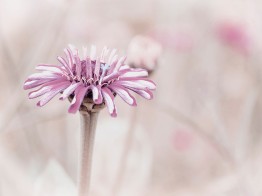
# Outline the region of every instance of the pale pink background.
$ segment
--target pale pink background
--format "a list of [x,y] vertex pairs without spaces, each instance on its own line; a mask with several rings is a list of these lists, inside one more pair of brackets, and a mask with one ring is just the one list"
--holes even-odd
[[[79,116],[66,113],[69,103],[53,100],[43,108],[35,107],[36,100],[27,100],[27,93],[22,88],[24,81],[38,63],[56,63],[56,55],[62,55],[63,48],[70,43],[80,47],[95,44],[100,48],[105,45],[111,48],[118,48],[120,54],[126,54],[130,40],[138,34],[149,36],[159,42],[164,47],[158,66],[151,78],[158,84],[154,100],[148,102],[138,97],[138,108],[132,108],[117,98],[117,102],[119,117],[115,119],[110,117],[105,109],[99,117],[94,156],[92,187],[92,195],[101,196],[110,196],[119,166],[120,159],[129,125],[135,123],[133,144],[128,157],[128,164],[123,181],[118,186],[118,194],[125,196],[262,196],[262,155],[261,128],[262,109],[261,88],[262,60],[261,56],[262,42],[262,2],[258,0],[175,0],[91,0],[87,1],[59,0],[38,1],[32,0],[0,0],[0,116],[0,196],[7,196],[76,196],[77,160],[79,137]],[[139,117],[136,122],[131,122],[130,118],[135,109]]]

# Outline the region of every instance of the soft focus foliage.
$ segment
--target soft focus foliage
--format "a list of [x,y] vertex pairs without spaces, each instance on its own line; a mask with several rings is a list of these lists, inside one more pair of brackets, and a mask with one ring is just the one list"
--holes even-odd
[[[128,107],[118,97],[116,100],[120,116],[116,119],[110,118],[105,109],[100,113],[95,145],[92,190],[92,196],[107,196],[116,191],[119,196],[244,196],[261,196],[262,164],[261,138],[262,96],[261,92],[262,60],[260,53],[262,46],[262,4],[260,0],[239,1],[217,0],[135,0],[131,1],[119,0],[81,0],[77,1],[61,0],[54,1],[12,0],[0,0],[0,80],[1,88],[0,105],[0,195],[9,196],[29,196],[76,195],[77,156],[79,140],[79,115],[69,115],[65,110],[71,103],[53,101],[41,109],[27,100],[27,94],[21,87],[29,74],[33,73],[35,65],[42,63],[55,63],[57,55],[61,56],[63,47],[72,42],[78,47],[95,44],[101,49],[105,44],[110,48],[118,48],[120,57],[127,54],[130,41],[138,35],[145,36],[159,43],[162,47],[162,53],[157,62],[157,69],[149,76],[158,84],[153,101],[146,101],[136,96],[138,108]],[[120,162],[127,140],[130,148],[122,181],[115,187],[117,181]],[[133,131],[132,137],[127,137],[130,126]],[[135,109],[137,117],[132,118]]]

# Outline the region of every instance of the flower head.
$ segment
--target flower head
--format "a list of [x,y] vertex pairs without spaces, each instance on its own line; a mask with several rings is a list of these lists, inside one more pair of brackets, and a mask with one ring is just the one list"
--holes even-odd
[[157,64],[157,62],[161,54],[162,50],[162,48],[160,44],[152,39],[148,37],[144,36],[135,36],[131,41],[128,48],[128,62],[132,67],[143,68],[149,71],[153,71],[155,68]]
[[42,72],[31,74],[24,84],[24,90],[38,88],[29,93],[29,97],[30,99],[42,96],[36,106],[43,106],[49,102],[54,97],[61,92],[60,101],[71,97],[72,99],[71,104],[68,110],[71,113],[76,113],[79,109],[84,99],[88,98],[92,99],[94,104],[101,104],[105,103],[111,116],[115,117],[117,114],[116,107],[114,103],[115,96],[118,95],[127,103],[132,106],[136,106],[136,99],[129,93],[132,91],[147,99],[152,99],[153,95],[151,91],[155,90],[156,86],[151,80],[147,79],[148,74],[147,70],[130,68],[125,62],[126,57],[118,58],[115,48],[111,52],[105,47],[99,57],[96,56],[96,46],[91,46],[90,57],[87,53],[87,48],[83,48],[83,58],[80,58],[79,51],[74,47],[72,46],[64,49],[66,58],[58,55],[57,59],[60,63],[56,65],[50,64],[40,64],[36,66],[36,69]]

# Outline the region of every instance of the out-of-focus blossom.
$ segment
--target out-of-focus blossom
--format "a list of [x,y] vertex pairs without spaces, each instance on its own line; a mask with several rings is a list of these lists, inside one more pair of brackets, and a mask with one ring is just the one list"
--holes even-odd
[[73,98],[68,111],[71,113],[76,113],[79,109],[85,97],[86,98],[92,99],[95,104],[101,104],[105,103],[111,116],[115,117],[117,114],[114,102],[114,98],[117,93],[126,103],[132,106],[136,106],[136,99],[129,93],[132,91],[147,99],[152,99],[153,95],[151,91],[155,90],[156,86],[151,80],[147,79],[148,74],[147,70],[130,68],[125,62],[126,57],[118,58],[115,49],[110,52],[105,46],[99,58],[96,55],[96,47],[92,45],[91,49],[90,56],[87,55],[87,48],[83,48],[83,57],[81,60],[78,51],[75,47],[72,46],[64,49],[66,58],[59,56],[56,58],[60,63],[59,65],[47,64],[41,64],[36,66],[36,69],[42,72],[30,75],[24,84],[24,89],[32,89],[37,87],[41,87],[29,93],[29,97],[30,99],[42,96],[36,106],[43,106],[59,93],[62,93],[59,100],[63,100],[69,97]]
[[173,139],[172,141],[174,146],[176,150],[181,151],[185,151],[189,149],[192,145],[194,139],[192,134],[186,130],[176,130],[174,133]]
[[153,71],[155,68],[157,64],[159,58],[161,54],[162,49],[161,45],[152,39],[148,37],[142,36],[135,36],[131,41],[128,48],[128,61],[131,66],[139,68],[143,68],[149,71]]
[[192,50],[192,49],[194,46],[194,42],[193,38],[188,32],[184,30],[163,29],[157,29],[159,30],[155,30],[151,33],[152,37],[156,39],[163,47],[168,48],[169,48],[176,51],[177,52],[186,52]]
[[246,55],[249,53],[250,41],[250,39],[246,30],[245,27],[235,23],[224,22],[224,23],[219,24],[217,28],[217,34],[221,41],[222,41],[226,44],[234,48],[240,52]]

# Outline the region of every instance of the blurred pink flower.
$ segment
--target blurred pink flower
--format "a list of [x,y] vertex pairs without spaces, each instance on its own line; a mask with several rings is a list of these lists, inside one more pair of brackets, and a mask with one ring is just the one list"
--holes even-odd
[[71,46],[69,48],[65,48],[64,50],[66,58],[59,56],[56,58],[60,63],[59,65],[47,64],[41,64],[35,67],[36,69],[43,72],[30,75],[24,84],[24,89],[32,89],[37,87],[41,87],[29,93],[29,97],[30,99],[42,96],[42,97],[36,106],[43,106],[59,93],[62,93],[59,100],[64,100],[70,96],[74,96],[68,111],[71,113],[76,113],[79,109],[85,97],[91,98],[95,104],[100,104],[104,102],[107,106],[109,112],[114,118],[117,114],[114,99],[115,95],[117,94],[127,103],[132,106],[136,106],[136,99],[129,93],[132,91],[147,99],[152,99],[153,95],[151,91],[155,90],[156,86],[151,80],[147,79],[148,74],[147,70],[130,68],[125,62],[126,57],[117,58],[116,51],[117,50],[113,49],[108,57],[109,51],[105,46],[100,57],[96,57],[96,47],[92,45],[91,49],[90,56],[87,55],[87,48],[83,48],[83,58],[80,59],[78,51],[75,47]]
[[173,49],[171,50],[175,50],[175,52],[189,52],[193,49],[194,45],[194,41],[193,37],[190,33],[189,30],[178,29],[176,30],[168,28],[163,28],[165,29],[156,29],[150,33],[151,36],[160,43],[163,47]]
[[128,48],[128,62],[131,66],[139,68],[143,68],[149,71],[150,71],[154,70],[157,64],[157,62],[161,54],[162,48],[160,44],[152,39],[148,37],[142,36],[135,36],[131,41]]
[[174,132],[173,140],[172,141],[174,146],[176,150],[181,151],[185,151],[189,149],[192,145],[194,139],[193,135],[189,131],[181,129],[179,129]]
[[244,27],[238,24],[234,23],[225,22],[218,25],[217,34],[220,39],[227,44],[232,47],[236,49],[240,52],[244,54],[248,54],[249,50],[250,40],[248,35],[247,32]]

